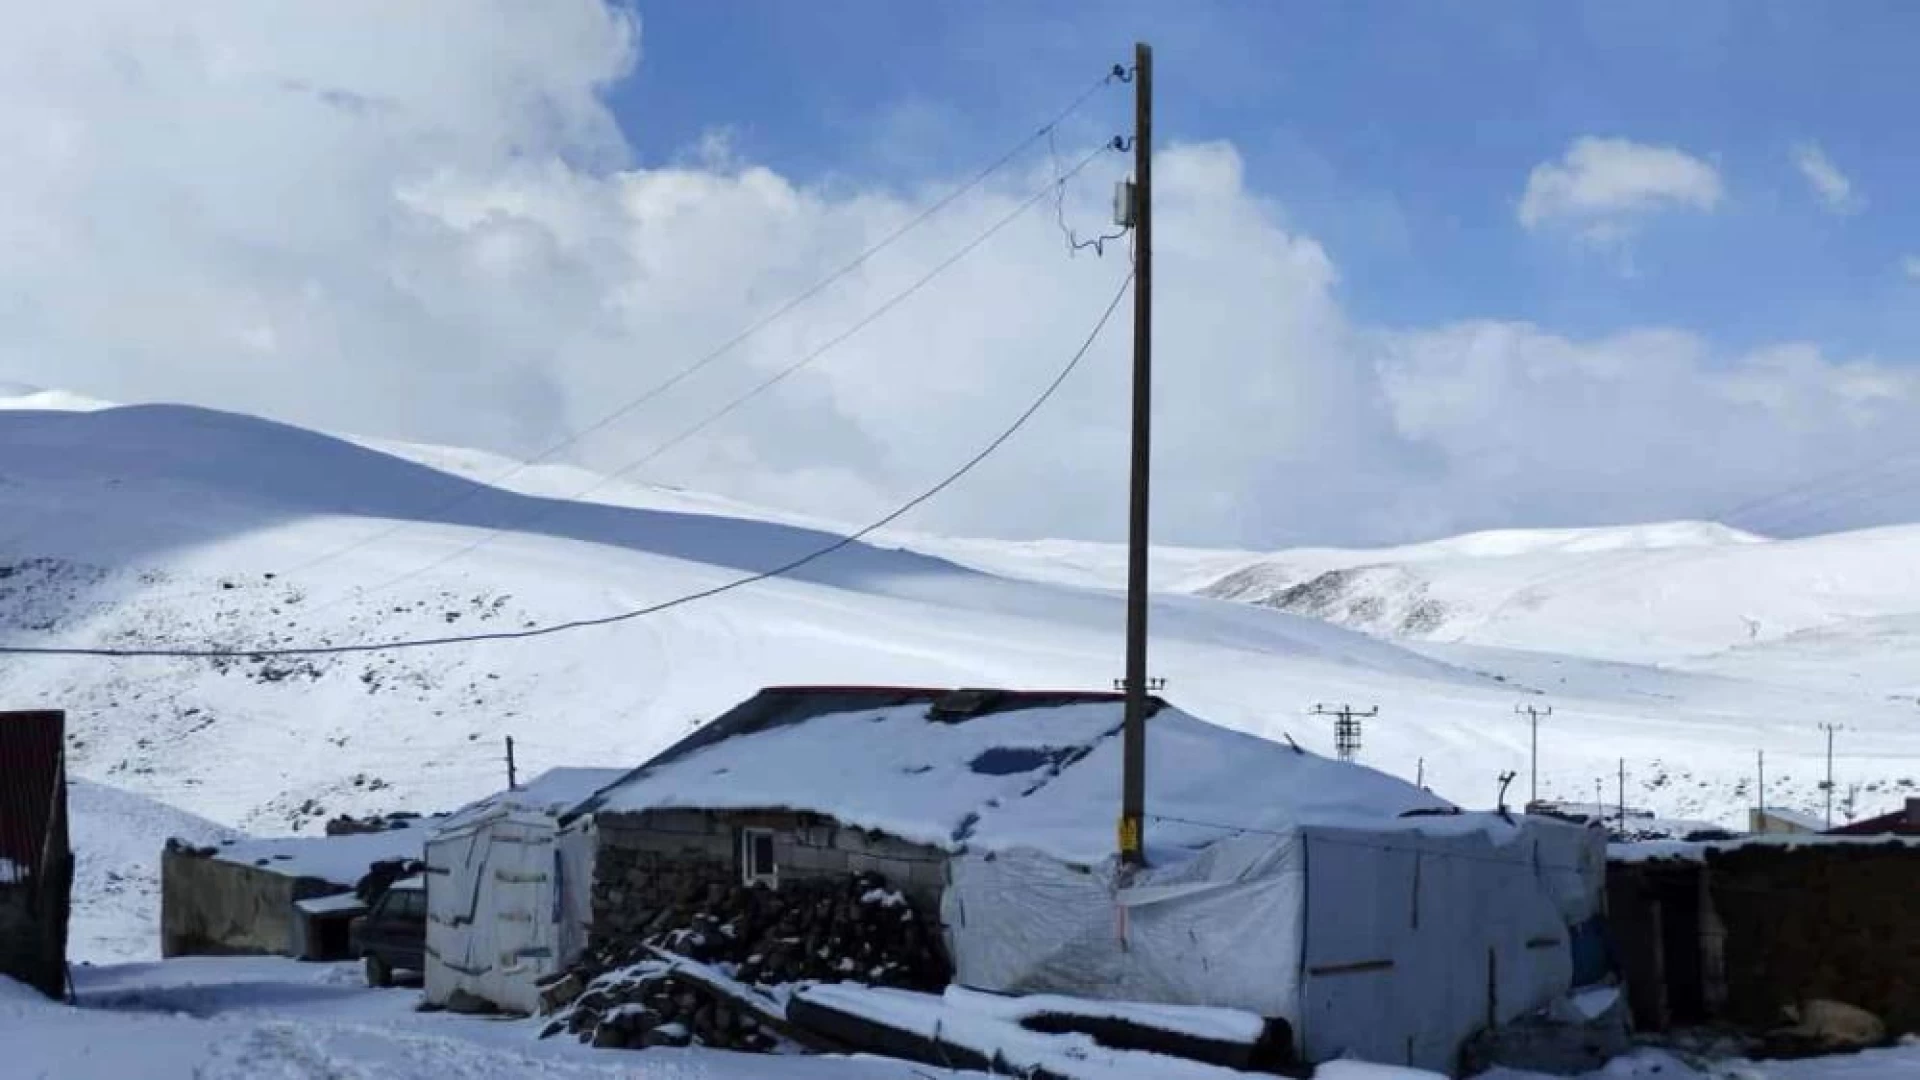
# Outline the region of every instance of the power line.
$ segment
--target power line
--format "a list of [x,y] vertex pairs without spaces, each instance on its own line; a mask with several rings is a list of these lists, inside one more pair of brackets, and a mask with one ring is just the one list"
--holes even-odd
[[247,659],[296,655],[334,655],[535,638],[628,621],[673,609],[789,573],[851,545],[924,504],[960,480],[1012,438],[1049,401],[1085,357],[1130,288],[1132,274],[1127,275],[1081,345],[1040,394],[1014,421],[968,460],[931,487],[865,527],[781,565],[651,605],[605,616],[578,619],[516,630],[354,644],[254,649],[171,648],[108,648],[0,645],[0,654],[112,658]]
[[[974,238],[849,327],[771,374],[670,438],[590,484],[561,498],[560,505],[528,515],[512,525],[495,528],[442,556],[353,595],[364,596],[380,592],[424,574],[428,574],[470,554],[508,534],[518,532],[624,478],[700,434],[773,387],[807,367],[874,324],[1005,229],[1048,195],[1054,184],[1040,188]],[[1112,146],[1108,143],[1089,152],[1067,171],[1061,181],[1078,174]],[[344,596],[313,608],[318,611],[348,597]]]
[[[418,517],[399,522],[277,573],[279,577],[292,577],[380,541],[466,503],[626,417],[729,354],[740,345],[856,271],[899,240],[990,179],[1041,139],[1051,139],[1056,130],[1102,88],[1130,77],[1118,63],[1046,121],[958,185],[836,269],[679,370],[584,427],[570,433],[529,458],[517,462],[489,480],[475,481],[452,497],[430,508]],[[1062,186],[1073,172],[1056,180]],[[211,589],[174,595],[198,595]]]

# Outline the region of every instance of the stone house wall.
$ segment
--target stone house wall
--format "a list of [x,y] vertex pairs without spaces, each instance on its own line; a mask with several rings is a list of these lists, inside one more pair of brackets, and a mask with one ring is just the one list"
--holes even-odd
[[863,873],[878,874],[902,894],[928,926],[938,926],[939,901],[946,884],[947,854],[938,849],[843,825],[820,815],[782,811],[727,811],[665,810],[636,813],[599,813],[594,820],[597,833],[592,896],[592,944],[642,937],[656,916],[714,888],[730,889],[742,883],[739,855],[740,831],[749,827],[772,832],[779,881],[840,880]]
[[1649,1031],[1718,1022],[1761,1031],[1781,1025],[1784,1007],[1812,998],[1839,1000],[1875,1012],[1895,1033],[1920,1031],[1920,921],[1913,917],[1910,898],[1920,894],[1920,848],[1901,844],[1811,843],[1792,847],[1757,843],[1706,852],[1704,861],[1615,862],[1608,867],[1609,918],[1626,974],[1636,1026]]
[[1724,926],[1727,1016],[1741,1025],[1762,1026],[1779,1023],[1782,1006],[1809,998],[1826,998],[1855,1004],[1882,1017],[1894,1033],[1920,1031],[1920,919],[1916,919],[1912,899],[1920,894],[1920,850],[1906,845],[1824,844],[1788,849],[1754,845],[1711,854],[1707,860],[1712,909]]

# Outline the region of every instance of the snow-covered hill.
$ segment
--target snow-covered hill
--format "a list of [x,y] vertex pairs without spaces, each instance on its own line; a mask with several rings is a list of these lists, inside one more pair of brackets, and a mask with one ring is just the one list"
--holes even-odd
[[1920,526],[1901,526],[1796,540],[1769,540],[1715,525],[1689,522],[1627,528],[1480,534],[1415,547],[1374,551],[1295,551],[1253,560],[1197,590],[1200,595],[1239,600],[1322,619],[1384,637],[1517,648],[1618,660],[1693,666],[1725,653],[1761,648],[1812,633],[1834,632],[1870,620],[1920,614]]
[[[1920,736],[1898,617],[1920,611],[1920,571],[1900,557],[1904,531],[1772,543],[1708,525],[1631,530],[1487,534],[1395,552],[1157,553],[1152,669],[1191,713],[1326,751],[1332,735],[1315,702],[1377,705],[1360,757],[1472,806],[1491,803],[1501,771],[1526,769],[1527,729],[1514,704],[1549,699],[1556,712],[1542,743],[1542,794],[1583,799],[1627,757],[1630,801],[1675,817],[1737,819],[1745,803],[1752,750],[1768,749],[1771,803],[1814,806],[1821,743],[1813,718],[1849,717],[1856,730],[1842,742],[1842,781],[1866,784],[1861,809],[1876,809],[1920,775]],[[0,703],[69,709],[74,771],[251,832],[308,828],[331,813],[451,808],[503,782],[502,738],[515,736],[522,768],[635,762],[763,684],[835,681],[1105,688],[1121,670],[1120,556],[1113,545],[960,540],[900,532],[840,551],[793,575],[643,619],[551,637],[399,652],[222,661],[0,658]],[[781,563],[830,540],[821,523],[771,515],[698,494],[613,482],[561,465],[522,470],[503,488],[482,485],[512,465],[482,453],[342,439],[250,418],[179,406],[87,410],[0,409],[0,636],[14,644],[220,644],[241,649],[503,629],[616,613]],[[1376,565],[1311,615],[1275,611],[1217,583],[1252,564],[1283,565],[1281,592],[1335,570]],[[1425,601],[1439,608],[1431,627],[1400,641],[1355,631],[1403,631]],[[1339,606],[1339,597],[1379,598],[1373,622]],[[1618,580],[1582,590],[1571,574],[1607,568]],[[1604,658],[1689,662],[1658,669]]]

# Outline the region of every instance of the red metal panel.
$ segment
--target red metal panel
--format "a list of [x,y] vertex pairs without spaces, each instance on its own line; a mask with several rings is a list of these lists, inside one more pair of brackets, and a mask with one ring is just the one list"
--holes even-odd
[[65,858],[64,786],[60,768],[64,733],[64,714],[57,711],[0,712],[0,856],[30,878],[38,873],[45,860]]

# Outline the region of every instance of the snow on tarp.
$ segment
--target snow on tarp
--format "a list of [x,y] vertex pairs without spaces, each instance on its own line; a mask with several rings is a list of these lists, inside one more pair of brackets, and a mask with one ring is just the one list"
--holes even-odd
[[504,790],[469,804],[433,823],[436,831],[454,830],[468,826],[496,812],[526,811],[555,817],[627,774],[627,769],[579,767],[560,767],[547,770],[520,787]]
[[1444,1080],[1445,1074],[1398,1066],[1383,1065],[1342,1059],[1324,1063],[1317,1067],[1314,1074],[1315,1080]]
[[796,992],[794,999],[973,1053],[1004,1064],[1018,1073],[1033,1070],[1064,1077],[1113,1078],[1117,1080],[1224,1080],[1246,1077],[1242,1071],[1144,1051],[1109,1049],[1084,1034],[1043,1034],[1027,1030],[1014,1019],[968,1008],[956,1008],[944,998],[907,991],[840,983],[809,986]]
[[[631,812],[661,809],[787,809],[827,814],[841,822],[947,850],[1033,850],[1083,866],[1102,862],[1114,851],[1115,793],[1120,787],[1122,702],[1116,695],[1046,695],[1038,705],[1017,694],[978,714],[949,720],[929,716],[937,690],[899,704],[899,692],[875,691],[893,703],[809,715],[706,741],[688,740],[589,800],[577,811]],[[1147,724],[1149,856],[1156,861],[1177,860],[1235,831],[1277,831],[1312,821],[1393,821],[1410,811],[1453,809],[1434,795],[1396,778],[1206,723],[1172,707],[1160,707]],[[1458,828],[1442,816],[1406,819],[1424,828]],[[772,689],[741,708],[761,706],[771,697],[805,692]]]
[[1049,1013],[1110,1019],[1214,1041],[1252,1044],[1261,1038],[1266,1022],[1255,1014],[1235,1009],[1096,1000],[1045,994],[1015,996],[985,993],[951,985],[944,993],[944,999],[951,1007],[1016,1023]]
[[374,863],[395,859],[422,860],[428,822],[418,822],[399,828],[337,836],[251,838],[218,845],[213,857],[222,861],[255,867],[294,877],[310,877],[349,887],[357,885]]

